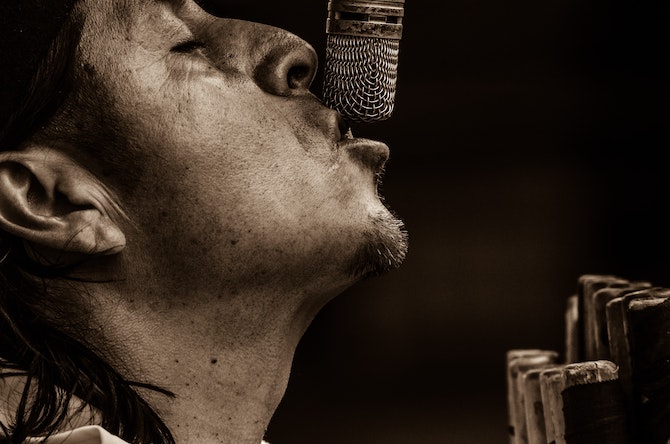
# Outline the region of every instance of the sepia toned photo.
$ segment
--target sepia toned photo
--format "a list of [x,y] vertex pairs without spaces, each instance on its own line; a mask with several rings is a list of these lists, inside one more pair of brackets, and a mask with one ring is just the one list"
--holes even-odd
[[0,444],[668,444],[670,437],[670,238],[665,221],[669,106],[667,17],[657,2],[362,0],[3,0],[0,4]]

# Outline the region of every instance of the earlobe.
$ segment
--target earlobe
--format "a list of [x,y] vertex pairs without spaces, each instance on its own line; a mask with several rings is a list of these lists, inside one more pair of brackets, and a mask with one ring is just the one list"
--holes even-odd
[[0,153],[0,229],[19,237],[36,246],[46,247],[60,251],[92,255],[117,253],[125,247],[125,237],[119,223],[124,216],[116,200],[103,184],[84,168],[65,155],[49,148],[30,148],[26,150]]

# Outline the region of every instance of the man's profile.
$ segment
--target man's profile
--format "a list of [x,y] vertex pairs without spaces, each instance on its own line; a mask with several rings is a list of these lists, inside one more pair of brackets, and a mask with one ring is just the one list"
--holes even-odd
[[402,224],[379,199],[376,186],[389,152],[385,144],[353,137],[341,116],[321,103],[309,90],[318,63],[313,48],[293,34],[267,25],[208,14],[192,0],[72,0],[45,7],[41,1],[8,0],[2,4],[2,58],[9,68],[2,74],[0,120],[0,442],[20,443],[78,429],[80,434],[102,432],[82,426],[102,426],[114,441],[67,441],[71,442],[186,443],[259,443],[286,386],[294,350],[313,317],[332,298],[362,278],[394,269],[403,261],[408,243]]

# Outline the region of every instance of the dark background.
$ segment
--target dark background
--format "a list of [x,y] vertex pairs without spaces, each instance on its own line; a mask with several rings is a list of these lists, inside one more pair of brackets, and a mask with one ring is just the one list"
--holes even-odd
[[[670,286],[670,236],[665,209],[669,188],[665,158],[669,143],[668,39],[670,18],[659,2],[602,0],[406,0],[395,114],[386,122],[355,127],[355,134],[387,141],[392,151],[382,189],[389,206],[405,220],[410,236],[410,250],[403,267],[387,275],[362,282],[332,301],[314,321],[298,348],[287,393],[270,425],[267,437],[272,444],[410,443],[499,444],[508,442],[504,355],[511,348],[546,348],[563,352],[565,303],[582,273],[608,273]],[[251,2],[250,18],[287,28],[312,43],[323,57],[327,0]],[[320,95],[321,71],[312,89]]]

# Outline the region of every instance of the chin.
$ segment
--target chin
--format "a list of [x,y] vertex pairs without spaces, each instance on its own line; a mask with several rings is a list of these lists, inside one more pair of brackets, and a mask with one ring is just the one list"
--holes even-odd
[[356,279],[362,279],[380,275],[388,272],[399,267],[404,260],[408,249],[408,236],[403,222],[388,210],[384,209],[370,216],[369,225],[363,234],[364,240],[362,244],[358,249],[349,268],[350,275]]

